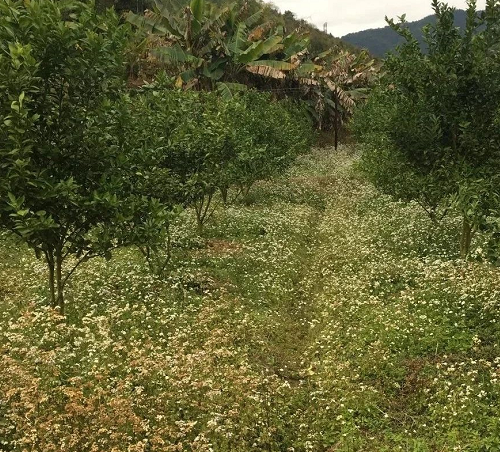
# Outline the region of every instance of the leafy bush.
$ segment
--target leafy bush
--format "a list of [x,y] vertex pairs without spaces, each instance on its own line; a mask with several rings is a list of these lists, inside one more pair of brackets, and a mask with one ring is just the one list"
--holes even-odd
[[[386,75],[377,93],[371,97],[367,106],[357,114],[355,129],[363,142],[368,144],[364,159],[364,167],[377,185],[389,193],[403,199],[416,199],[436,221],[442,211],[454,207],[463,215],[463,232],[461,242],[461,255],[467,256],[474,232],[488,224],[487,218],[500,215],[500,206],[497,195],[492,197],[486,187],[490,187],[500,168],[497,149],[500,137],[496,118],[500,104],[499,61],[497,48],[500,17],[500,4],[491,0],[482,14],[477,13],[474,1],[469,3],[466,29],[464,33],[454,27],[453,9],[434,0],[433,5],[436,15],[436,24],[423,30],[429,53],[422,51],[417,41],[404,26],[389,21],[390,25],[406,39],[396,54],[389,56],[385,64]],[[475,194],[470,193],[475,186]]]
[[149,180],[154,180],[151,193],[160,198],[165,204],[195,207],[199,229],[213,213],[213,202],[217,189],[221,190],[226,201],[228,187],[235,186],[240,193],[246,193],[256,181],[267,179],[283,172],[294,160],[299,153],[307,150],[311,142],[311,128],[301,108],[281,102],[273,102],[268,95],[250,92],[226,101],[216,93],[157,89],[153,88],[143,90],[130,98],[131,119],[126,133],[134,142],[133,148],[147,150],[141,163]]
[[[310,147],[312,137],[311,133],[312,127],[308,120],[304,108],[292,103],[282,102],[273,102],[269,95],[249,92],[227,103],[226,108],[227,120],[231,124],[230,137],[230,145],[232,149],[233,157],[228,166],[228,177],[226,181],[228,185],[235,185],[239,193],[247,194],[254,183],[282,173],[286,170],[299,154],[305,151]],[[221,186],[222,191],[227,187]]]
[[63,289],[67,281],[79,265],[94,256],[109,256],[110,251],[122,243],[116,235],[125,223],[142,222],[140,213],[146,200],[133,194],[128,173],[130,165],[126,138],[121,133],[125,116],[120,114],[119,95],[124,85],[124,68],[123,53],[129,28],[120,24],[117,16],[110,12],[103,15],[96,14],[92,7],[78,2],[64,3],[42,0],[22,2],[8,0],[0,5],[0,80],[2,95],[0,99],[0,225],[11,231],[30,246],[47,263],[52,306],[64,307]]

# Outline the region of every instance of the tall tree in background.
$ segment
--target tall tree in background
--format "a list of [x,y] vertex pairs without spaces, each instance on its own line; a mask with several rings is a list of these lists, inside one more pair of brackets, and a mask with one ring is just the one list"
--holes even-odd
[[305,62],[299,66],[296,75],[300,84],[304,90],[305,98],[320,130],[332,128],[334,133],[334,147],[338,148],[340,129],[344,120],[351,116],[358,101],[365,98],[376,74],[374,61],[365,51],[357,54],[331,49],[318,55],[311,61]]
[[[312,58],[309,50],[310,40],[303,27],[286,34],[283,27],[266,21],[265,9],[249,9],[247,4],[230,3],[222,7],[203,0],[192,0],[189,6],[180,7],[169,0],[156,0],[153,10],[143,15],[129,13],[127,17],[130,22],[147,33],[150,47],[147,58],[154,59],[173,76],[177,87],[211,90],[218,89],[225,98],[233,97],[234,93],[252,87],[276,92],[276,96],[307,100],[318,129],[333,129],[337,148],[340,128],[344,119],[350,116],[358,98],[365,95],[374,73],[374,62],[366,52],[352,53],[338,49],[330,49]],[[285,15],[285,22],[292,19]]]
[[308,41],[304,36],[294,33],[285,36],[283,27],[274,27],[262,21],[264,10],[259,10],[248,16],[245,9],[233,3],[221,7],[203,0],[192,0],[189,6],[179,8],[166,0],[157,0],[153,9],[144,16],[131,13],[127,15],[128,21],[155,36],[161,37],[160,44],[151,49],[151,55],[161,61],[170,72],[176,74],[176,86],[211,90],[217,88],[227,97],[235,90],[245,90],[248,83],[248,73],[278,79],[285,78],[285,73],[296,68],[292,62],[294,55],[307,47]]

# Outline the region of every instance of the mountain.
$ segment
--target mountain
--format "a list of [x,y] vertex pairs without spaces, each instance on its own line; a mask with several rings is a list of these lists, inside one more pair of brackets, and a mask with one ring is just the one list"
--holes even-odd
[[[389,51],[393,50],[404,41],[402,38],[388,26],[383,28],[371,29],[345,35],[342,40],[354,46],[367,49],[373,55],[377,57],[383,57]],[[417,21],[407,23],[409,29],[422,45],[420,46],[424,47],[422,32],[422,28],[426,25],[435,23],[435,16],[431,15]],[[466,12],[463,10],[456,10],[455,15],[455,23],[457,27],[464,28],[466,21]]]

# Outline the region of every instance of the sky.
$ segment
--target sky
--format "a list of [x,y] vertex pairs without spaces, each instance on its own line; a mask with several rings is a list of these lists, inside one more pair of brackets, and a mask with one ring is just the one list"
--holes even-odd
[[[272,0],[272,3],[282,11],[290,10],[299,18],[307,20],[322,29],[324,23],[328,22],[328,32],[337,37],[341,37],[349,33],[372,28],[378,28],[386,25],[384,18],[386,16],[395,19],[405,13],[408,21],[419,20],[432,13],[431,0],[352,0],[348,1],[342,0]],[[464,9],[466,5],[466,0],[447,0],[448,5]],[[486,0],[478,0],[478,9],[484,8]]]

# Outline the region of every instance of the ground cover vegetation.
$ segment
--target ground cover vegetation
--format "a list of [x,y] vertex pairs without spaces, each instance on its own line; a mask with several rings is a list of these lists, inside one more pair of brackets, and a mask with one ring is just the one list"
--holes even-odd
[[260,182],[251,193],[251,201],[221,208],[200,239],[193,210],[172,223],[172,248],[177,265],[166,277],[154,276],[135,247],[118,250],[113,260],[95,259],[86,263],[68,285],[66,317],[46,305],[45,268],[26,247],[2,235],[0,274],[1,289],[0,428],[3,450],[130,451],[209,450],[218,451],[286,450],[307,451],[371,451],[496,450],[499,446],[498,408],[500,393],[498,269],[482,261],[481,242],[473,245],[474,260],[461,260],[455,245],[460,218],[448,215],[445,228],[439,231],[418,204],[401,202],[379,192],[359,174],[357,153],[343,147],[336,155],[330,148],[303,157],[279,180]]
[[[404,27],[390,23],[407,41],[386,63],[382,79],[362,110],[353,109],[374,80],[374,64],[367,55],[329,49],[317,52],[308,46],[308,35],[272,22],[257,6],[195,0],[181,6],[157,1],[145,15],[131,13],[121,18],[88,3],[4,0],[0,7],[0,450],[7,452],[42,451],[323,451],[487,451],[500,449],[499,273],[498,269],[499,203],[498,185],[499,161],[498,41],[500,4],[491,0],[481,16],[470,1],[466,33],[453,28],[453,10],[435,1],[436,23],[425,30],[430,50],[426,56]],[[336,130],[354,112],[353,128],[362,146],[310,150],[315,128]]]

